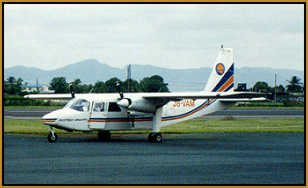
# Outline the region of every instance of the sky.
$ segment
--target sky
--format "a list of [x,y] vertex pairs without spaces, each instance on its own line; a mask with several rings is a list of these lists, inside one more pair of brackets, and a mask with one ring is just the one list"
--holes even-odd
[[234,49],[235,57],[235,63],[237,67],[263,67],[304,70],[304,4],[299,4],[4,4],[4,68],[20,65],[48,70],[52,70],[87,59],[95,59],[112,67],[123,68],[129,64],[148,64],[166,68],[183,69],[206,67],[212,67],[221,45],[225,47]]

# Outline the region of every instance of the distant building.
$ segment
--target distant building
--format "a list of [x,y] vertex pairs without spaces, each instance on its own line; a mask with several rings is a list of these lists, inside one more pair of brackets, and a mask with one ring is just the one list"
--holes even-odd
[[302,93],[289,93],[289,98],[288,98],[290,102],[300,103],[304,103],[305,101],[305,99],[304,92]]
[[29,92],[27,93],[37,92],[38,90],[36,86],[24,86],[24,90],[23,88],[22,92]]
[[234,90],[237,91],[247,91],[247,84],[245,83],[238,83],[238,85],[236,89]]
[[45,94],[51,93],[55,93],[55,91],[53,90],[49,90],[49,86],[47,85],[37,85],[39,86],[33,85],[28,85],[23,87],[25,88],[21,91],[30,93],[35,92],[36,92],[44,94],[47,93]]

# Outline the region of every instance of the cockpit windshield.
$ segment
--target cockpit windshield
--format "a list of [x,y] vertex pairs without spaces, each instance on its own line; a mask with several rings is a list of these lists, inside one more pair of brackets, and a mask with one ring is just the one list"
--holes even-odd
[[74,99],[70,101],[65,105],[64,109],[65,108],[70,108],[78,111],[87,112],[89,111],[90,103],[90,102],[84,99]]

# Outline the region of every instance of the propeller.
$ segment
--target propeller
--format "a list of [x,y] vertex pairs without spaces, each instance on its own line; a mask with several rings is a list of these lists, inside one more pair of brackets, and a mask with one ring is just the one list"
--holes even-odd
[[116,83],[116,87],[119,93],[120,97],[119,101],[117,103],[119,106],[124,107],[126,108],[132,104],[132,103],[131,99],[127,98],[124,98],[124,94],[123,93],[120,86],[120,82],[119,81]]
[[72,82],[70,85],[69,83],[69,88],[72,98],[75,98],[75,93],[74,88]]

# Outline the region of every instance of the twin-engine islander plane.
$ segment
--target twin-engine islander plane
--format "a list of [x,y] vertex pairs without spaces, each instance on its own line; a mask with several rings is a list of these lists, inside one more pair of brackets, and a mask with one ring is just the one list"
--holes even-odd
[[203,91],[197,92],[175,92],[145,93],[128,93],[98,94],[38,94],[24,96],[33,99],[71,99],[64,108],[52,112],[47,114],[42,117],[42,122],[50,127],[50,132],[48,139],[49,142],[56,142],[57,138],[53,128],[63,129],[69,131],[98,131],[98,137],[102,140],[109,140],[111,136],[109,131],[122,130],[153,129],[147,138],[151,142],[162,142],[161,128],[182,121],[202,116],[221,110],[225,109],[237,102],[244,101],[263,101],[267,99],[261,97],[260,93],[246,92],[234,92],[234,57],[232,49],[222,47],[217,58],[207,83]]

